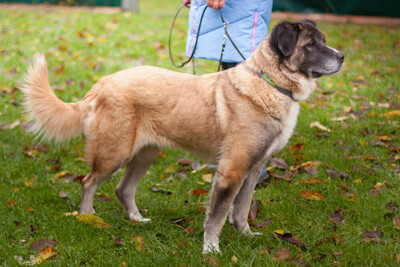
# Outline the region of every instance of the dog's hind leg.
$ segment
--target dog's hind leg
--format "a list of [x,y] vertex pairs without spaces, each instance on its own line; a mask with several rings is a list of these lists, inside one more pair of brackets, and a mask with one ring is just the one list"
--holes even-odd
[[258,181],[259,175],[261,172],[261,168],[254,168],[250,173],[244,182],[239,192],[234,199],[230,216],[230,223],[233,224],[236,229],[241,232],[245,235],[256,235],[260,233],[253,233],[250,228],[247,220],[249,212],[251,200],[252,198],[254,189]]
[[127,165],[126,171],[124,176],[118,185],[115,190],[116,195],[119,201],[131,220],[135,220],[141,222],[147,222],[151,219],[143,218],[139,211],[135,202],[135,195],[137,186],[141,178],[146,172],[151,165],[160,153],[160,149],[154,146],[150,146],[141,149],[133,158]]
[[118,170],[119,166],[114,166],[114,167],[104,171],[92,170],[82,181],[82,191],[80,209],[80,214],[94,214],[93,203],[94,195],[96,191],[98,186],[105,180],[111,176],[114,172]]

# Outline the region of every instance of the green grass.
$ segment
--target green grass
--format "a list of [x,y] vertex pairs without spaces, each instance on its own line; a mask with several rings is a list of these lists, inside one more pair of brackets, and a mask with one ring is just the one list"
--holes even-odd
[[[34,53],[45,53],[49,66],[50,81],[58,96],[65,101],[75,101],[83,97],[98,78],[121,69],[143,64],[172,68],[167,52],[168,33],[175,7],[168,7],[167,1],[142,1],[141,14],[96,14],[81,12],[36,12],[0,10],[0,207],[0,265],[18,266],[17,255],[25,261],[39,252],[28,250],[33,242],[45,238],[56,241],[57,256],[42,262],[44,266],[86,265],[91,266],[118,266],[124,262],[129,266],[187,266],[208,265],[211,259],[201,255],[204,211],[208,197],[189,194],[194,189],[210,190],[210,184],[202,180],[203,172],[187,173],[187,178],[179,178],[175,172],[181,168],[176,162],[179,157],[197,159],[182,150],[164,150],[165,157],[159,157],[139,186],[136,200],[145,217],[152,218],[152,224],[130,225],[115,197],[114,190],[123,172],[119,172],[100,186],[97,192],[113,199],[108,202],[95,198],[96,213],[111,227],[95,229],[63,213],[79,210],[80,182],[66,182],[64,177],[84,175],[90,170],[78,159],[83,157],[84,150],[83,137],[59,146],[47,142],[43,152],[27,148],[40,144],[38,140],[25,132],[21,92],[16,89]],[[399,216],[399,211],[392,212],[384,207],[390,202],[400,205],[399,158],[400,137],[399,116],[388,116],[400,99],[400,57],[399,28],[371,25],[337,24],[317,23],[327,37],[328,43],[346,54],[346,62],[342,72],[335,76],[320,78],[321,89],[315,92],[309,101],[303,103],[295,134],[285,148],[277,155],[293,167],[308,161],[320,161],[317,174],[312,176],[300,168],[291,181],[273,178],[268,186],[255,191],[260,210],[255,224],[272,217],[271,225],[263,228],[252,227],[256,231],[261,231],[263,236],[247,238],[237,233],[227,223],[221,236],[222,255],[211,255],[219,265],[285,266],[291,264],[287,261],[274,262],[274,254],[282,248],[289,248],[292,259],[298,259],[312,266],[340,265],[345,266],[394,266],[398,264],[400,230],[395,228],[392,217]],[[187,10],[177,22],[174,38],[174,53],[177,58],[184,59]],[[274,236],[274,230],[282,230],[295,236],[307,244],[309,249],[303,250]],[[382,231],[384,243],[364,242],[362,232]],[[197,73],[216,72],[216,63],[198,60]],[[314,190],[325,196],[326,200],[307,200],[300,195],[301,190]],[[344,223],[335,225],[329,219],[331,213],[343,209]],[[347,173],[349,177],[344,179],[331,178],[324,169],[331,169]],[[309,125],[316,120],[332,130],[326,135]],[[141,252],[131,239],[141,235],[147,248]],[[374,196],[369,193],[379,181],[386,184],[380,195]],[[300,181],[318,177],[324,184],[307,185]],[[155,184],[172,195],[152,192],[149,188]],[[285,172],[275,168],[270,170],[273,174],[285,176]],[[342,123],[330,120],[340,116],[349,116]],[[192,225],[195,230],[193,234],[188,234],[183,230]],[[69,171],[66,176],[56,179],[56,175],[63,171]],[[185,219],[179,226],[171,219]],[[319,246],[315,244],[325,238],[331,239]],[[61,190],[68,194],[67,198],[60,198]],[[177,71],[191,72],[190,66]],[[372,145],[381,139],[385,145]],[[170,165],[175,171],[170,173],[166,170]],[[347,186],[348,194],[343,194]]]

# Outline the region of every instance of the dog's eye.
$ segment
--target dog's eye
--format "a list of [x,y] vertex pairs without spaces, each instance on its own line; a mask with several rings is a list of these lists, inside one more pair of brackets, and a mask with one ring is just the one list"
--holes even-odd
[[306,46],[311,46],[315,45],[316,41],[313,37],[309,42],[307,42]]

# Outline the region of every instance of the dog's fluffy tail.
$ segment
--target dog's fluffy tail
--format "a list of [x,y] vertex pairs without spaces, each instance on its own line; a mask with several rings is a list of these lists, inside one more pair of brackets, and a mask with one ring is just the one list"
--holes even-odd
[[30,130],[31,131],[43,136],[46,139],[52,139],[58,142],[75,137],[82,133],[83,127],[78,103],[65,103],[58,98],[53,91],[49,82],[47,64],[44,55],[36,55],[31,66],[28,68],[28,72],[21,87],[25,98],[24,105],[30,119],[34,122]]

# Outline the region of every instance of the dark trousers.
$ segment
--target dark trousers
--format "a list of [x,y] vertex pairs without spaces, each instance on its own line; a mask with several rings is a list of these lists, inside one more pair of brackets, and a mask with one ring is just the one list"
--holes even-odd
[[232,63],[222,62],[221,64],[222,70],[224,70],[234,67],[238,64],[240,63]]

